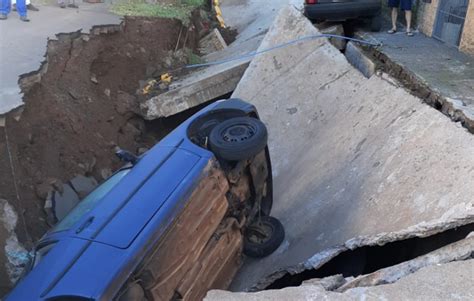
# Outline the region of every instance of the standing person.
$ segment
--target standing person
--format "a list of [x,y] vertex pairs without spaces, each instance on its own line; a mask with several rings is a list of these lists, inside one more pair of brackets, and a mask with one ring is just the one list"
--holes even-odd
[[[6,20],[11,10],[11,0],[0,0],[0,20]],[[27,16],[27,11],[26,4],[25,0],[17,0],[17,11],[20,17],[20,20],[24,22],[28,22],[30,21]]]
[[[31,3],[31,0],[26,0],[26,4],[27,10],[35,11],[39,11],[39,9]],[[12,0],[12,8],[13,6],[12,10],[14,11],[18,10],[16,8],[16,0]]]
[[[68,3],[67,7],[74,8],[78,8],[78,5],[75,4],[75,0],[69,0],[69,5]],[[66,0],[58,0],[58,3],[61,8],[66,8]]]
[[411,29],[412,9],[413,1],[411,0],[388,0],[388,6],[392,8],[391,14],[392,26],[392,28],[387,32],[390,34],[397,32],[397,27],[398,9],[400,5],[401,10],[405,11],[405,17],[407,26],[406,31],[407,36],[413,37],[412,36],[414,35]]

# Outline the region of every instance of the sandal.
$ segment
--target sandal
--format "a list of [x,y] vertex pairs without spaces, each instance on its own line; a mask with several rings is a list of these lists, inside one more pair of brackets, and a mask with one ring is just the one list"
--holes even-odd
[[393,34],[397,32],[397,30],[395,29],[391,29],[386,32],[389,34]]
[[407,36],[412,37],[414,36],[414,33],[412,31],[408,31],[407,33],[406,31]]

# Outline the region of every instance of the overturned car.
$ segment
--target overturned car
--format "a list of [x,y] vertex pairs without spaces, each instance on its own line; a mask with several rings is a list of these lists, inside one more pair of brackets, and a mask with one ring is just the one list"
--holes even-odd
[[272,186],[271,165],[267,144],[267,129],[259,119],[256,108],[238,98],[213,103],[191,117],[141,157],[122,151],[117,155],[128,163],[87,196],[61,221],[39,241],[27,272],[6,300],[198,300],[203,298],[209,289],[227,287],[240,266],[243,253],[253,257],[267,256],[280,245],[284,237],[284,228],[278,220],[270,216],[272,205]]

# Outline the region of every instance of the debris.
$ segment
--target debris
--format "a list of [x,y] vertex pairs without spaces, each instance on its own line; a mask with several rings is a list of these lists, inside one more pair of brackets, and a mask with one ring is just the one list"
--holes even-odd
[[107,97],[110,97],[111,93],[111,90],[110,89],[106,89],[105,88],[104,93]]
[[225,49],[227,46],[227,44],[218,29],[213,29],[209,34],[202,38],[199,42],[199,52],[204,55],[208,54]]
[[79,198],[82,199],[88,195],[98,184],[98,183],[95,178],[90,176],[88,177],[82,175],[78,175],[70,181],[70,183],[75,192],[77,193]]
[[97,84],[98,84],[98,81],[96,75],[92,74],[90,79],[92,83]]
[[52,210],[55,216],[59,222],[70,212],[70,210],[74,208],[80,200],[79,196],[77,194],[74,190],[69,184],[66,184],[61,188],[62,192],[58,191],[55,191],[52,196],[53,203]]
[[137,155],[142,155],[148,151],[150,149],[143,147],[139,147],[137,151]]
[[318,285],[322,286],[325,290],[332,291],[340,287],[346,283],[348,281],[343,277],[342,273],[337,275],[331,276],[320,279],[315,279],[307,280],[302,283],[302,285]]
[[36,195],[39,199],[44,200],[46,200],[49,193],[53,190],[53,186],[49,183],[45,183],[43,182],[35,186],[35,189]]
[[100,173],[103,180],[106,180],[107,179],[113,174],[111,169],[109,168],[103,168],[105,169],[101,169]]
[[348,42],[345,53],[347,60],[366,77],[369,78],[375,73],[376,64],[367,56],[366,56],[362,50],[352,42]]
[[[6,269],[8,280],[2,278],[2,286],[8,286],[15,283],[20,277],[24,267],[29,259],[28,251],[19,242],[15,232],[18,220],[18,216],[13,207],[5,199],[0,199],[0,240],[1,238],[0,247],[0,262]],[[2,277],[4,272],[2,270]]]

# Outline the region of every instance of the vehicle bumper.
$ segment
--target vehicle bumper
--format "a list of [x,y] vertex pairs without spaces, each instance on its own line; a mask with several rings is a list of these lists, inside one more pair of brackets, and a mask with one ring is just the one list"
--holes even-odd
[[334,3],[321,3],[309,5],[305,5],[304,10],[306,15],[309,19],[316,20],[337,21],[341,21],[363,17],[372,17],[380,13],[381,9],[381,1],[369,1],[367,2],[356,2]]

